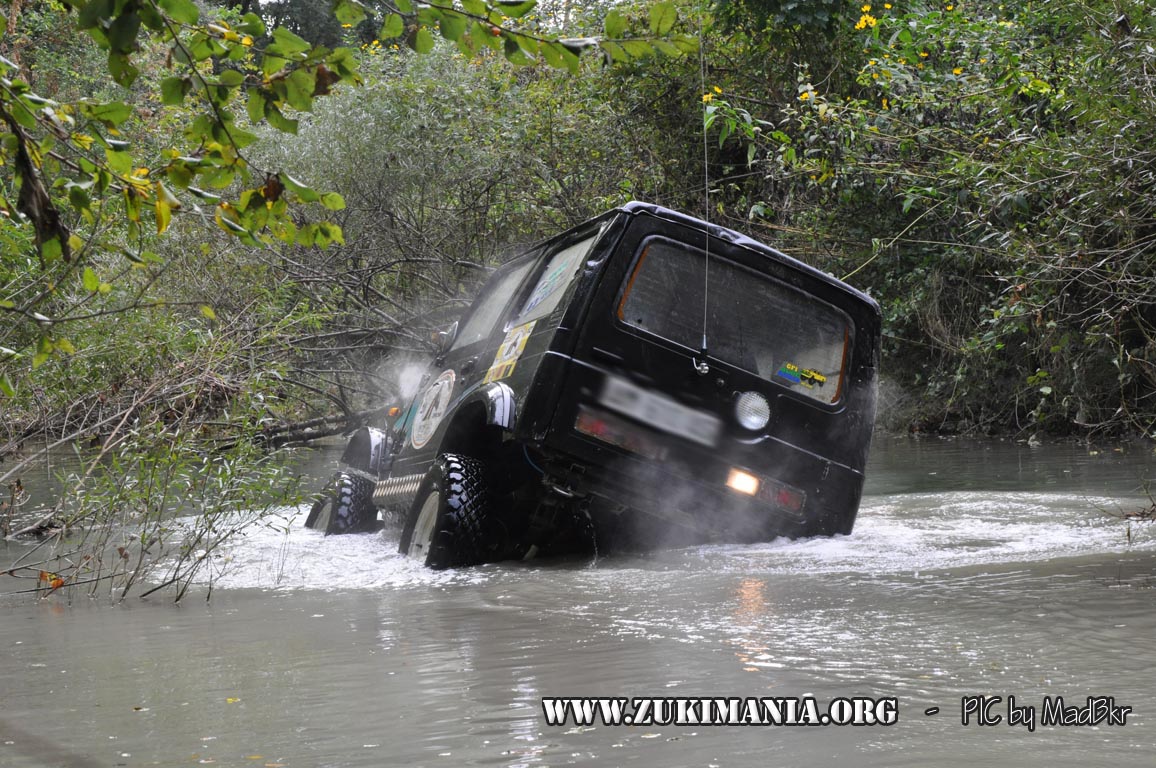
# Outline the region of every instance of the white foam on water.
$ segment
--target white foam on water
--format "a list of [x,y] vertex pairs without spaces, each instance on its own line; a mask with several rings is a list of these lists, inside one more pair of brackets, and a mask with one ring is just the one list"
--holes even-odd
[[489,575],[478,569],[451,571],[434,571],[399,553],[397,531],[327,536],[303,526],[309,506],[283,509],[264,524],[254,524],[225,544],[217,557],[197,574],[196,582],[206,585],[211,579],[214,589],[254,588],[280,590],[353,590],[414,585],[438,585],[484,581]]
[[1128,539],[1128,524],[1118,517],[1122,510],[1147,506],[1142,502],[1064,494],[969,492],[905,494],[865,498],[852,535],[791,541],[783,540],[748,546],[713,546],[694,549],[695,556],[720,559],[720,568],[738,568],[769,572],[835,573],[839,572],[898,573],[976,565],[1029,562],[1100,553],[1156,549],[1156,527],[1149,530],[1145,522],[1133,523],[1131,543]]
[[[1127,523],[1118,517],[1121,510],[1145,507],[1145,503],[1069,494],[956,492],[866,497],[852,535],[746,545],[711,545],[632,556],[601,557],[591,565],[569,562],[561,567],[591,569],[590,577],[627,570],[697,569],[759,573],[907,573],[975,565],[1024,563],[1107,552],[1148,551],[1156,549],[1156,529],[1143,522],[1132,524],[1132,543],[1127,540]],[[277,525],[253,525],[223,548],[211,567],[197,576],[203,584],[211,578],[214,588],[239,588],[337,590],[485,582],[510,565],[437,572],[397,553],[397,532],[327,536],[304,527],[306,508],[284,510]]]

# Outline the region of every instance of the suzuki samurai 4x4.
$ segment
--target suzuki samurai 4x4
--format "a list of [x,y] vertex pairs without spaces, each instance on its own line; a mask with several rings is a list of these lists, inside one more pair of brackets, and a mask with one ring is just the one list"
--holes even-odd
[[680,545],[716,541],[745,542],[850,532],[857,514],[875,413],[881,320],[875,301],[838,280],[740,234],[658,206],[634,202],[609,212],[532,248],[493,273],[466,314],[447,331],[416,395],[389,429],[362,428],[352,436],[342,460],[346,466],[312,508],[306,525],[330,534],[377,530],[379,509],[399,512],[401,551],[437,569],[550,553]]

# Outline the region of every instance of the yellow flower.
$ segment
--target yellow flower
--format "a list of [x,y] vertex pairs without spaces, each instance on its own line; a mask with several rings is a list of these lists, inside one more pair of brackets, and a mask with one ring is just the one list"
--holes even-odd
[[247,35],[241,39],[241,45],[246,46],[253,46],[253,38]]
[[980,64],[983,64],[987,63],[988,59],[986,58],[981,58],[979,61]]
[[930,55],[926,52],[924,51],[920,51],[922,52],[919,52],[919,57],[922,58],[926,58]]
[[798,96],[801,101],[805,101],[811,98],[813,92],[809,91],[805,91]]
[[864,4],[861,8],[861,12],[865,13],[869,12],[871,9],[871,5],[869,4]]
[[713,102],[714,94],[710,93],[707,93],[702,95],[702,103],[708,103]]
[[892,4],[890,3],[884,3],[884,9],[888,10],[892,9]]
[[952,70],[953,75],[961,75],[963,71],[963,69],[959,67],[957,67]]
[[950,4],[946,6],[946,9],[948,12],[953,11],[954,7],[955,6]]
[[713,90],[716,94],[720,94],[720,96],[723,92],[723,91],[720,87],[716,86],[713,86]]
[[349,23],[344,23],[341,25],[343,29],[348,29],[352,27],[353,25]]
[[889,108],[889,103],[887,98],[883,98],[882,101],[882,105],[884,110],[888,110]]

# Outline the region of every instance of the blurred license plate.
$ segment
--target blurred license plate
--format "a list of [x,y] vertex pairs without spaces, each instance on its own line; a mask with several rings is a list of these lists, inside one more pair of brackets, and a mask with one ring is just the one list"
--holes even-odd
[[664,395],[647,390],[619,377],[607,376],[600,400],[603,405],[663,431],[683,437],[707,446],[713,446],[717,444],[721,426],[720,420],[714,416],[686,406]]

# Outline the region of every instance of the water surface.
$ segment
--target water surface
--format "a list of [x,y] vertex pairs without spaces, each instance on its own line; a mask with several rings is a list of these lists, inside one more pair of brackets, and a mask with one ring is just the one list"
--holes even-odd
[[[178,607],[157,599],[112,605],[101,601],[9,597],[0,602],[0,642],[5,648],[0,717],[0,766],[92,765],[483,766],[637,765],[642,766],[891,765],[1150,765],[1156,751],[1156,672],[1146,659],[1156,630],[1156,530],[1115,516],[1149,504],[1143,489],[1156,464],[1148,450],[881,439],[874,448],[865,501],[853,536],[746,546],[715,546],[564,562],[493,565],[447,573],[429,572],[396,555],[396,533],[326,538],[301,527],[302,514],[286,533],[261,528],[234,545],[213,574],[212,601],[203,603],[204,587]],[[893,696],[899,700],[899,722],[889,727],[549,727],[542,716],[542,696],[809,696],[825,701],[838,696]],[[985,693],[1037,705],[1048,695],[1076,703],[1101,694],[1133,708],[1125,727],[963,727],[959,699]],[[326,473],[332,456],[320,454],[306,472]]]

